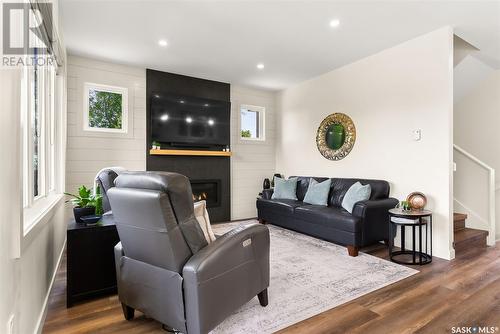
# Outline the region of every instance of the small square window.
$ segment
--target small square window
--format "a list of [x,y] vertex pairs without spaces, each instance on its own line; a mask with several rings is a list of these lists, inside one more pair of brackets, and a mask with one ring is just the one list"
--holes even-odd
[[241,105],[240,112],[240,136],[241,140],[256,140],[265,141],[265,131],[264,126],[265,122],[265,108],[256,106],[245,105]]
[[127,133],[128,123],[128,92],[127,88],[108,86],[89,83],[85,83],[84,92],[84,130],[87,131],[113,132],[120,133]]

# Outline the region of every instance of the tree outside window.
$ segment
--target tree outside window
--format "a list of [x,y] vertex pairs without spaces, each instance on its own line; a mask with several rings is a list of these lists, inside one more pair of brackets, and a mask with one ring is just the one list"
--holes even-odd
[[120,132],[127,133],[127,89],[118,87],[107,86],[87,83],[85,86],[86,109],[84,115],[84,130],[89,131]]
[[240,109],[240,138],[243,140],[257,140],[264,141],[264,114],[265,110],[263,107],[244,105],[242,105]]
[[122,95],[117,93],[108,92],[91,89],[89,92],[89,126],[93,128],[97,128],[122,129]]

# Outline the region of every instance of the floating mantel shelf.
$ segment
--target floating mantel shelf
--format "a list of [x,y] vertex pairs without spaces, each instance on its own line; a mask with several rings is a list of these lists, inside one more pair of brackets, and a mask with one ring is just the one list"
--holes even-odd
[[212,151],[190,150],[181,150],[161,149],[151,149],[150,151],[150,155],[167,155],[190,156],[217,156],[228,157],[232,155],[232,153],[230,152],[218,151]]

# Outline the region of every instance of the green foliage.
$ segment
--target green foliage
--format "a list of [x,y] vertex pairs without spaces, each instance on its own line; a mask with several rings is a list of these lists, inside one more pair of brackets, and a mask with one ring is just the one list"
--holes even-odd
[[251,131],[249,130],[241,130],[241,137],[244,138],[251,138]]
[[75,207],[81,207],[79,208],[88,207],[96,207],[96,214],[99,215],[103,213],[102,202],[102,197],[100,187],[97,187],[95,196],[92,193],[92,189],[86,188],[83,184],[78,190],[78,195],[73,194],[69,193],[64,193],[67,195],[73,197],[73,198],[67,201],[72,203]]
[[89,127],[99,128],[122,129],[122,94],[95,90],[89,90]]

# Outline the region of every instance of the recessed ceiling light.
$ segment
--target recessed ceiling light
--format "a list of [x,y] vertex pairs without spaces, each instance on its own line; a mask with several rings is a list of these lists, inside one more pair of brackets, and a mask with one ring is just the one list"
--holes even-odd
[[213,119],[209,119],[208,122],[209,125],[212,126],[213,126],[215,122],[214,121]]
[[155,98],[159,98],[161,97],[157,94],[155,94],[154,96]]
[[164,39],[160,39],[158,42],[159,46],[166,47],[168,44],[167,40]]
[[205,102],[204,107],[209,107],[209,105],[210,104],[206,103]]
[[180,100],[179,103],[184,104],[186,102],[184,100]]
[[163,114],[160,118],[161,121],[167,121],[169,119],[169,115],[167,114]]
[[340,23],[341,22],[337,19],[332,19],[334,20],[331,20],[329,24],[330,24],[331,27],[338,27]]
[[186,120],[187,123],[192,123],[192,118],[191,117],[187,117]]
[[260,63],[256,65],[257,69],[261,70],[264,69],[264,64],[262,63]]

